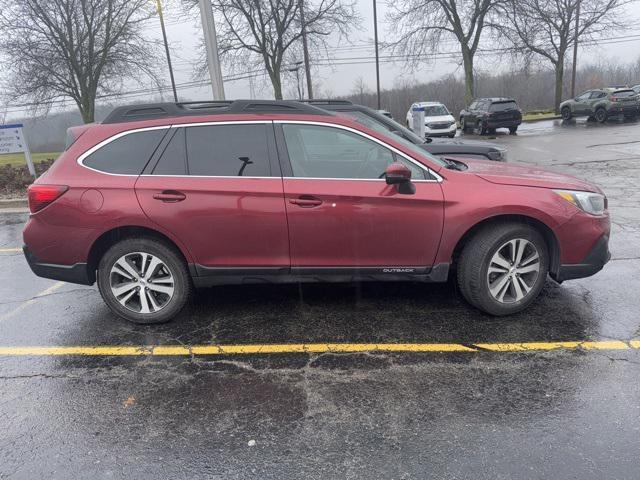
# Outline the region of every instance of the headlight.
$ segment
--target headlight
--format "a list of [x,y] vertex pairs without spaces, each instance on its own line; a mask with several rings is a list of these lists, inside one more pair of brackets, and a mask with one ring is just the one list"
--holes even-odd
[[607,208],[607,200],[605,196],[597,193],[580,191],[558,190],[552,190],[562,198],[585,212],[595,215],[602,215]]

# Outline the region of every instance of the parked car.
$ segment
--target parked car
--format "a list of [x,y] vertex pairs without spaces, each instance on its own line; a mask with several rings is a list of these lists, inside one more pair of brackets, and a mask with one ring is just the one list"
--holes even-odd
[[305,282],[398,281],[444,282],[453,271],[466,301],[492,315],[509,315],[530,306],[542,289],[548,274],[559,281],[589,276],[600,270],[609,258],[608,244],[610,225],[606,198],[598,187],[576,178],[526,167],[483,161],[450,162],[432,155],[407,140],[295,102],[243,101],[190,104],[152,104],[116,108],[103,122],[70,129],[71,144],[47,172],[27,190],[31,215],[23,231],[25,256],[35,275],[89,286],[96,281],[103,299],[113,312],[130,321],[144,324],[168,321],[180,312],[196,287],[226,284]]
[[438,156],[450,156],[503,161],[507,161],[507,151],[503,146],[493,143],[455,139],[443,139],[421,138],[399,123],[387,117],[368,107],[341,100],[317,100],[305,100],[304,103],[310,104],[344,117],[352,119],[383,134],[392,133],[419,146],[431,154]]
[[565,101],[560,104],[560,110],[563,120],[569,120],[574,117],[584,116],[591,117],[603,124],[611,115],[623,115],[630,118],[636,118],[640,113],[640,102],[637,93],[632,89],[628,88],[622,89],[606,88],[586,91],[574,98]]
[[444,104],[437,102],[417,102],[412,104],[407,113],[406,118],[406,124],[409,129],[413,130],[413,108],[423,108],[425,116],[424,122],[425,126],[425,137],[432,137],[446,136],[450,138],[455,137],[457,130],[457,124],[455,119]]
[[467,132],[477,130],[480,135],[488,133],[494,133],[497,128],[508,128],[511,134],[516,133],[518,127],[522,122],[522,113],[515,100],[510,98],[481,98],[475,100],[465,109],[461,111],[459,118],[462,132]]

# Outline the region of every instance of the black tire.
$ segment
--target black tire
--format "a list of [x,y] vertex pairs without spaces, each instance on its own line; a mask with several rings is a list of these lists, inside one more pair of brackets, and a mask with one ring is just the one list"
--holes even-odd
[[595,119],[600,123],[605,123],[607,119],[608,115],[606,110],[604,108],[600,107],[595,112]]
[[570,107],[566,106],[568,107],[563,107],[561,111],[561,115],[563,120],[567,121],[571,119],[573,115]]
[[453,134],[449,134],[448,137],[450,138],[454,138],[456,134],[454,132]]
[[486,135],[488,130],[488,128],[485,122],[479,121],[478,124],[478,131],[479,135]]
[[[465,299],[472,305],[482,311],[495,316],[500,316],[514,314],[527,308],[538,296],[545,283],[549,266],[549,254],[545,240],[539,232],[527,224],[521,223],[505,223],[497,225],[493,224],[479,230],[465,246],[459,259],[457,267],[457,279],[459,287]],[[510,240],[524,239],[532,243],[539,255],[539,270],[531,289],[521,300],[510,303],[502,303],[492,296],[489,290],[489,266],[492,258],[501,247]]]
[[512,126],[514,127],[509,127],[509,131],[512,135],[516,133],[518,129],[518,126]]
[[[128,321],[138,324],[158,324],[170,321],[183,309],[192,295],[193,287],[186,263],[180,254],[171,246],[162,241],[146,237],[125,239],[111,246],[102,257],[99,263],[97,277],[100,294],[107,305],[114,313]],[[111,270],[115,263],[125,255],[135,252],[141,252],[150,254],[161,260],[168,269],[173,278],[173,294],[166,304],[156,311],[151,313],[137,313],[122,305],[115,296],[111,288]]]

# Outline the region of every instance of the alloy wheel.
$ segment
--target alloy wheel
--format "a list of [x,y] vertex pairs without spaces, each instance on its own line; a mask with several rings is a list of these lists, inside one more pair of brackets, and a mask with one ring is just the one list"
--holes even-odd
[[174,295],[175,285],[173,274],[165,263],[159,258],[149,253],[143,252],[133,252],[121,256],[113,265],[110,271],[109,281],[112,294],[121,305],[133,312],[141,314],[148,314],[158,312],[166,306]]
[[516,238],[504,243],[495,253],[491,259],[487,274],[487,281],[490,294],[496,300],[501,303],[513,303],[523,300],[532,291],[540,272],[540,254],[533,243],[523,238]]

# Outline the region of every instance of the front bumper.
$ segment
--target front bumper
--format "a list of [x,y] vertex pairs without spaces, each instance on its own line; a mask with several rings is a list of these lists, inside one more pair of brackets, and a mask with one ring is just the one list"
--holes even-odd
[[448,127],[442,128],[431,128],[425,124],[425,137],[429,137],[446,136],[455,135],[457,129],[457,125],[458,124],[454,123]]
[[604,234],[596,243],[592,249],[582,262],[578,264],[568,264],[560,265],[557,274],[552,277],[557,281],[562,282],[568,280],[587,277],[591,276],[600,271],[610,259],[611,255],[608,247],[609,237]]
[[92,285],[95,281],[95,275],[90,272],[86,263],[78,263],[71,265],[64,265],[45,263],[39,260],[29,249],[25,244],[23,250],[26,260],[34,274],[40,277],[72,283],[86,285]]

